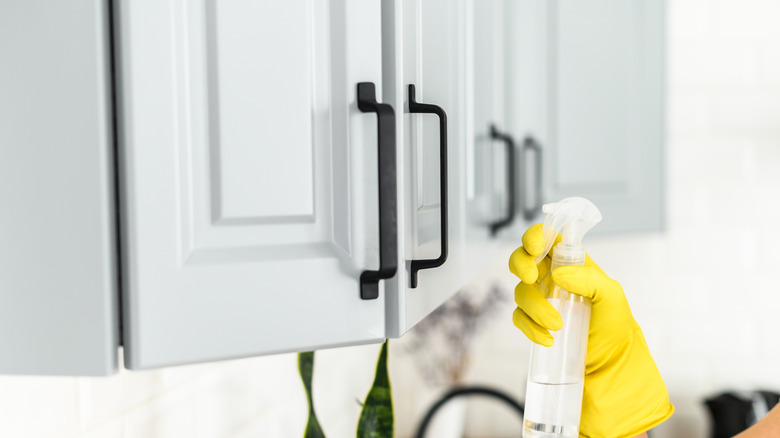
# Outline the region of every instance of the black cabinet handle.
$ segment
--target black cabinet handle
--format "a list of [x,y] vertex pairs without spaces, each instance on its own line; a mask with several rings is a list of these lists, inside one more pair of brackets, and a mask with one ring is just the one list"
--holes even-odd
[[374,299],[378,298],[379,280],[393,278],[397,272],[398,260],[397,221],[397,198],[395,114],[391,105],[377,102],[374,83],[364,82],[357,84],[357,104],[360,111],[365,112],[375,112],[377,116],[378,137],[379,225],[379,269],[375,271],[371,270],[363,271],[360,277],[361,293],[361,299]]
[[507,213],[504,218],[490,224],[491,235],[495,236],[499,230],[511,224],[514,218],[515,212],[516,186],[516,174],[515,151],[515,146],[513,138],[509,135],[501,132],[494,125],[490,125],[490,139],[497,140],[504,142],[506,149],[507,195],[508,196],[507,207]]
[[436,114],[439,118],[440,152],[440,174],[441,230],[441,249],[440,256],[435,259],[423,259],[411,261],[411,288],[417,288],[417,275],[419,270],[439,267],[443,265],[446,261],[448,253],[448,210],[447,143],[447,118],[446,113],[441,107],[431,104],[425,104],[417,102],[415,96],[415,86],[410,84],[408,88],[408,103],[410,113],[425,113]]
[[[523,146],[523,160],[527,158],[528,151],[534,151],[535,157],[535,167],[533,184],[535,196],[535,205],[530,206],[526,196],[522,196],[523,211],[524,219],[529,221],[535,218],[541,213],[543,204],[542,197],[542,154],[541,145],[532,136],[528,136],[524,139]],[[523,163],[523,170],[526,171],[525,160]]]

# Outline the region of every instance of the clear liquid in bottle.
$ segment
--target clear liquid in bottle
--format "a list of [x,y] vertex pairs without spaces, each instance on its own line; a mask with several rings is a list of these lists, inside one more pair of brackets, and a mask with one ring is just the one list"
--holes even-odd
[[584,366],[591,306],[589,301],[580,296],[572,294],[558,287],[555,293],[556,298],[547,298],[562,316],[564,326],[561,330],[552,332],[554,339],[553,346],[547,347],[536,345],[532,348],[530,370],[527,382],[523,438],[578,438],[584,380]]
[[[524,437],[543,438],[577,438],[578,434],[583,386],[583,381],[572,383],[543,383],[533,382],[529,380],[527,384],[527,396],[537,401],[526,408],[524,419]],[[561,406],[562,403],[569,406]]]

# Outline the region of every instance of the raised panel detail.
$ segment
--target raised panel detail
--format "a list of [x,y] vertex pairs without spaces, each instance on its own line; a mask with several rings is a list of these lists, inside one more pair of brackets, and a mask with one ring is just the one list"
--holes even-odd
[[[181,262],[190,266],[236,259],[254,261],[332,256],[336,255],[332,229],[333,196],[328,181],[331,175],[328,94],[314,93],[314,89],[327,90],[330,78],[326,56],[314,53],[312,28],[327,29],[327,17],[315,17],[311,0],[272,2],[203,0],[197,3],[174,2],[182,10],[175,22],[174,45],[181,48],[174,67],[185,80],[178,82],[177,139],[178,176]],[[288,23],[284,36],[278,34],[279,20]]]
[[[230,1],[209,0],[208,27],[206,35],[209,54],[209,122],[213,169],[211,180],[215,186],[213,202],[220,222],[260,222],[272,220],[283,222],[298,216],[310,217],[313,213],[312,113],[312,47],[311,22],[312,6],[310,0],[298,0],[281,2],[248,0]],[[289,23],[281,35],[275,23]],[[271,122],[280,119],[285,123]]]
[[504,18],[501,7],[502,1],[469,1],[471,12],[468,16],[471,29],[470,53],[471,61],[469,65],[471,99],[473,103],[473,113],[469,118],[472,124],[471,137],[467,146],[467,159],[469,163],[467,184],[470,204],[469,213],[474,223],[485,225],[503,216],[507,203],[504,145],[490,138],[491,124],[504,131],[508,129],[504,122],[503,105],[504,100],[503,77],[503,32]]
[[664,117],[665,1],[649,2],[638,0],[594,0],[586,3],[554,0],[546,3],[549,8],[549,72],[550,84],[549,133],[544,178],[549,182],[545,188],[546,200],[557,200],[567,196],[585,196],[599,206],[605,220],[593,232],[639,231],[660,230],[663,223],[663,167]]
[[[555,159],[555,180],[562,190],[582,190],[583,185],[606,190],[625,189],[631,169],[630,158],[642,140],[637,138],[638,114],[634,109],[639,97],[636,80],[641,75],[637,70],[642,64],[643,53],[637,50],[636,44],[643,29],[635,1],[613,0],[599,0],[597,5],[568,3],[563,7],[559,7],[554,31],[557,38],[553,66],[558,87],[554,106],[557,140]],[[593,6],[599,9],[600,14],[588,13]]]

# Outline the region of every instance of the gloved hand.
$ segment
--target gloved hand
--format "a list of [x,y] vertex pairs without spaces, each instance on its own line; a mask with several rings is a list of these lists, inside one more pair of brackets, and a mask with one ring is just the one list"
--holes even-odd
[[557,268],[550,274],[551,259],[549,254],[537,265],[534,259],[545,249],[541,223],[528,228],[522,239],[523,246],[514,251],[509,260],[509,269],[523,281],[515,288],[515,301],[518,306],[513,315],[513,324],[535,343],[547,346],[553,345],[553,337],[548,330],[559,330],[562,326],[561,316],[545,298],[544,292],[553,287],[553,282],[567,291],[593,299],[588,340],[580,431],[580,437],[607,438],[634,437],[663,422],[672,415],[674,408],[669,399],[667,389],[651,356],[641,330],[632,315],[621,285],[609,277],[586,255],[585,266],[569,266]]

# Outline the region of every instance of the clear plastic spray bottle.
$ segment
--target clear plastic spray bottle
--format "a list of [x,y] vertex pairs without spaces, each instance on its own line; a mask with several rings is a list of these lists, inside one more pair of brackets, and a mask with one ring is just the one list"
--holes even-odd
[[[561,315],[563,325],[561,330],[551,332],[555,341],[551,347],[536,345],[532,347],[526,394],[523,438],[578,438],[583,389],[587,342],[591,309],[590,299],[571,293],[549,282],[544,282],[551,287],[546,292],[546,298]],[[553,249],[551,270],[567,265],[584,265],[585,253],[582,240],[586,232],[603,218],[593,203],[583,198],[573,197],[564,199],[558,203],[544,204],[543,211],[547,214],[543,227],[546,248],[536,260],[538,264],[549,252],[559,232],[562,233],[562,241]]]

